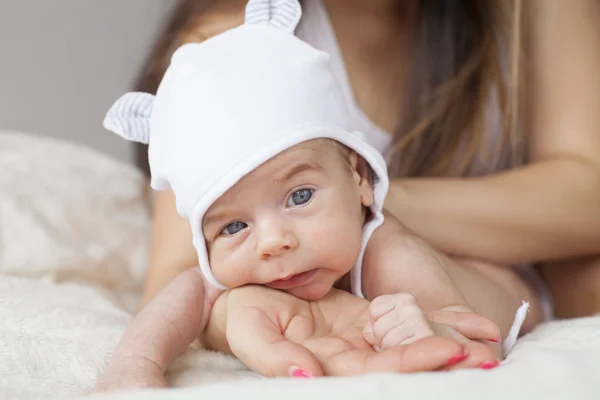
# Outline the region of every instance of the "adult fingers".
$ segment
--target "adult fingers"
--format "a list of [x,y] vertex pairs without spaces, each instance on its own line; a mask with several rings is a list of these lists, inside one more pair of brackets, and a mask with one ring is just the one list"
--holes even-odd
[[306,348],[285,338],[281,332],[281,327],[258,308],[250,307],[241,307],[232,311],[228,320],[226,335],[233,354],[237,357],[247,366],[262,375],[270,377],[281,376],[307,377],[323,375],[323,371],[319,362],[312,352]]
[[448,311],[438,311],[430,311],[427,316],[431,322],[445,325],[455,330],[467,338],[474,340],[487,340],[495,342],[500,342],[500,330],[497,324],[485,317],[472,312]]
[[438,370],[446,367],[456,359],[463,356],[465,352],[462,345],[456,341],[445,337],[427,337],[411,343],[376,353],[362,350],[358,350],[342,353],[323,361],[323,368],[326,375],[345,376],[369,373],[386,372],[390,373],[397,372],[407,373],[412,372],[421,372]]
[[494,368],[500,364],[500,361],[492,349],[484,343],[472,341],[464,344],[467,355],[469,356],[462,360],[444,369],[451,370],[473,368],[490,369]]

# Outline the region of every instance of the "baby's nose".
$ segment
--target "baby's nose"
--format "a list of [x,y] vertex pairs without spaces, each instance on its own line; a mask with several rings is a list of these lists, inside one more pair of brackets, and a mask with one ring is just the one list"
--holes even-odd
[[280,256],[296,248],[298,244],[298,242],[294,233],[291,229],[285,229],[284,227],[273,224],[264,227],[259,234],[257,249],[258,254],[261,260],[267,260],[272,257]]

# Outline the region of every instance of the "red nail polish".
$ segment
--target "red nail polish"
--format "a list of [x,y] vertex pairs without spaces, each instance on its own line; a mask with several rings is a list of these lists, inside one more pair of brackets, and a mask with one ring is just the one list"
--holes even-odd
[[311,378],[312,376],[309,372],[302,369],[296,369],[292,371],[292,376],[296,378]]
[[447,365],[450,366],[454,365],[464,360],[468,357],[468,353],[465,352],[465,353],[458,355],[452,357],[448,360]]
[[487,369],[492,369],[496,367],[500,364],[500,361],[496,360],[494,361],[487,361],[481,364],[480,367],[482,369],[489,370]]
[[496,338],[498,339],[488,339],[488,341],[497,343],[501,342],[501,338]]

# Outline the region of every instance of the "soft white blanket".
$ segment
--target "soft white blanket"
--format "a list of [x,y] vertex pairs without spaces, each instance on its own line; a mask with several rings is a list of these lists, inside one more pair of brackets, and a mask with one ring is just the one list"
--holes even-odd
[[[24,134],[0,132],[0,399],[22,399],[87,397],[132,315],[144,272],[149,228],[147,205],[144,201],[141,175],[134,169],[79,146]],[[129,400],[140,399],[200,399],[223,398],[268,399],[327,399],[338,398],[362,400],[371,398],[452,399],[479,399],[555,398],[600,399],[600,317],[548,323],[521,339],[504,364],[497,369],[406,375],[375,375],[351,378],[333,378],[299,381],[284,379],[265,380],[248,371],[234,359],[215,353],[191,351],[171,366],[168,379],[177,389],[106,395],[101,398]]]

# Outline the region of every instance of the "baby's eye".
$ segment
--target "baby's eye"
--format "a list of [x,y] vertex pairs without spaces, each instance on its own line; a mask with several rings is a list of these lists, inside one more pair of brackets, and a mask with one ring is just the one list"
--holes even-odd
[[314,192],[314,189],[301,189],[294,192],[289,198],[287,202],[287,206],[289,207],[302,205],[308,202],[311,198]]
[[246,228],[247,224],[243,222],[239,221],[234,221],[226,226],[220,233],[224,235],[233,235]]

